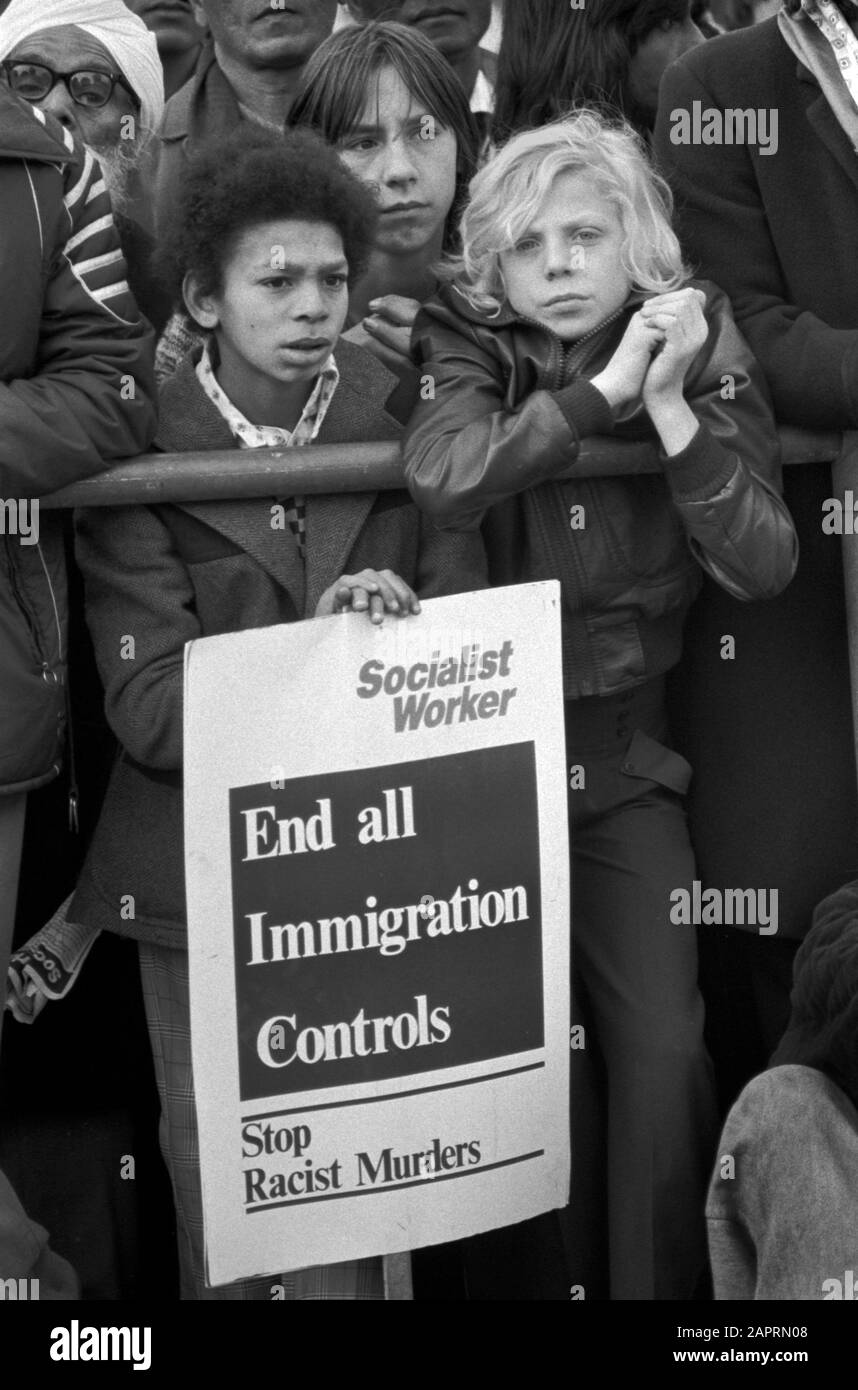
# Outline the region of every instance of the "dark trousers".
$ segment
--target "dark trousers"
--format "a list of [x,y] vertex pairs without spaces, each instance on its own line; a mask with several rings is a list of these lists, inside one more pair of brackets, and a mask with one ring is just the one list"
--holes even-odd
[[[792,959],[820,900],[858,875],[858,815],[841,538],[822,532],[823,501],[833,494],[830,464],[820,463],[784,468],[784,495],[799,533],[800,558],[797,575],[781,595],[763,603],[742,603],[707,578],[687,620],[683,657],[669,679],[670,723],[677,745],[696,769],[689,801],[690,828],[701,880],[706,888],[753,887],[778,892],[778,934],[763,937],[733,928],[701,927],[701,957],[708,1035],[725,1112],[751,1077],[763,1069],[788,1019]],[[734,660],[722,660],[722,636],[734,637]]]
[[[701,878],[707,887],[745,886],[779,890],[779,931],[762,944],[803,939],[818,901],[858,875],[858,817],[841,539],[822,533],[822,501],[833,493],[829,464],[785,468],[784,493],[799,534],[800,558],[797,575],[781,595],[764,603],[742,603],[707,578],[687,620],[683,658],[669,679],[670,719],[677,746],[694,765],[695,777],[689,803],[691,831]],[[723,635],[734,637],[735,659],[721,660]]]
[[766,1069],[788,1023],[794,957],[801,942],[763,935],[734,926],[705,926],[699,927],[700,979],[706,1010],[706,1041],[715,1068],[720,1112],[723,1120],[749,1079]]
[[567,756],[570,769],[583,768],[584,787],[573,789],[580,776],[572,772],[569,796],[572,869],[573,1024],[583,1025],[585,1045],[571,1051],[572,1193],[563,1221],[571,1284],[583,1286],[585,1296],[643,1300],[691,1298],[706,1265],[704,1199],[718,1140],[712,1069],[703,1043],[703,1003],[698,990],[695,928],[670,921],[671,892],[691,886],[695,871],[682,797],[691,775],[687,762],[669,748],[663,684],[658,680],[615,697],[567,701]]

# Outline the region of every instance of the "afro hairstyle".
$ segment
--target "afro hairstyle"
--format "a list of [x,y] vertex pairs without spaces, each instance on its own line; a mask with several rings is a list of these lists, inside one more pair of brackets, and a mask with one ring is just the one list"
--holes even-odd
[[239,237],[250,228],[272,221],[293,220],[328,224],[340,233],[352,285],[365,270],[374,244],[378,214],[373,194],[345,167],[334,150],[311,130],[296,130],[280,135],[243,127],[225,139],[199,146],[188,162],[178,199],[167,215],[155,254],[155,269],[177,303],[181,303],[183,277],[192,272],[203,294],[217,294],[222,290],[224,272]]

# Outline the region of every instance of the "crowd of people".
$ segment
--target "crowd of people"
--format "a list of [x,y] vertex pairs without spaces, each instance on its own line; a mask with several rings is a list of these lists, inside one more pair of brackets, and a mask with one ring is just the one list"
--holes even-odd
[[[0,967],[14,1017],[37,1025],[6,1024],[0,1126],[0,1280],[39,1277],[44,1297],[147,1297],[144,1226],[170,1248],[181,1299],[269,1300],[271,1278],[207,1286],[191,1051],[182,826],[182,689],[184,644],[197,637],[357,611],[371,622],[408,622],[425,598],[546,579],[560,580],[572,891],[571,1017],[588,1041],[570,1054],[571,1193],[565,1211],[414,1257],[416,1297],[625,1299],[818,1298],[849,1263],[857,1194],[845,1174],[858,1139],[858,1033],[850,988],[858,959],[858,816],[841,543],[821,525],[833,481],[824,438],[812,462],[781,468],[779,425],[835,437],[858,426],[858,301],[847,226],[858,209],[858,0],[691,4],[688,0],[506,0],[442,0],[59,0],[0,0],[0,362],[0,487],[6,519],[0,571]],[[398,440],[405,467],[400,491],[301,496],[269,498],[44,511],[35,545],[7,524],[20,506],[146,450],[180,453]],[[57,1153],[34,1166],[31,1138],[52,1108],[43,1077],[60,1047],[67,1053],[66,1171],[83,1124],[82,1179],[57,1224]],[[379,1258],[282,1274],[288,1299],[384,1299]],[[717,917],[679,924],[670,903],[699,884],[717,894],[765,890],[777,905],[774,931]],[[155,1168],[157,1129],[166,1172],[119,1198],[120,1154]],[[748,118],[726,138],[724,113]]]

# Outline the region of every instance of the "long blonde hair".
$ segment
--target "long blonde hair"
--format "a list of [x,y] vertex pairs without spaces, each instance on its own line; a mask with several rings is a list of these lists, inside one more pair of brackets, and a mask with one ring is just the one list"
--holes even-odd
[[514,136],[471,181],[469,200],[461,221],[461,255],[447,260],[442,270],[474,308],[496,316],[506,298],[499,256],[519,240],[536,218],[557,176],[566,172],[585,173],[594,179],[605,197],[616,206],[624,232],[622,265],[636,288],[658,294],[675,289],[691,278],[671,223],[673,203],[669,186],[653,169],[641,140],[628,124],[610,121],[591,109],[583,109],[563,120]]

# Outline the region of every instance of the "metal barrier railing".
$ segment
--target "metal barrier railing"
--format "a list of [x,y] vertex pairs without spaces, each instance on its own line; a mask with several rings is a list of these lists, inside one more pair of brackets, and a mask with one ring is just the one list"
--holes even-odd
[[[386,442],[345,445],[312,445],[290,450],[269,449],[141,455],[40,499],[40,506],[52,508],[222,500],[296,494],[390,490],[404,485],[399,444]],[[783,466],[824,461],[832,463],[832,496],[858,498],[858,433],[813,433],[787,428],[779,430]],[[604,439],[588,439],[565,476],[587,477],[659,471],[661,467],[654,445]],[[858,768],[858,542],[846,525],[842,539],[856,763]],[[844,507],[844,516],[854,517],[854,507]]]
[[[40,506],[49,508],[221,500],[271,496],[288,492],[302,494],[388,490],[403,486],[399,445],[387,442],[340,445],[311,445],[296,449],[264,449],[141,455],[40,499]],[[586,477],[661,471],[654,445],[606,439],[586,440],[568,476]],[[835,459],[841,450],[840,434],[813,434],[787,429],[780,431],[783,462],[788,465]]]

